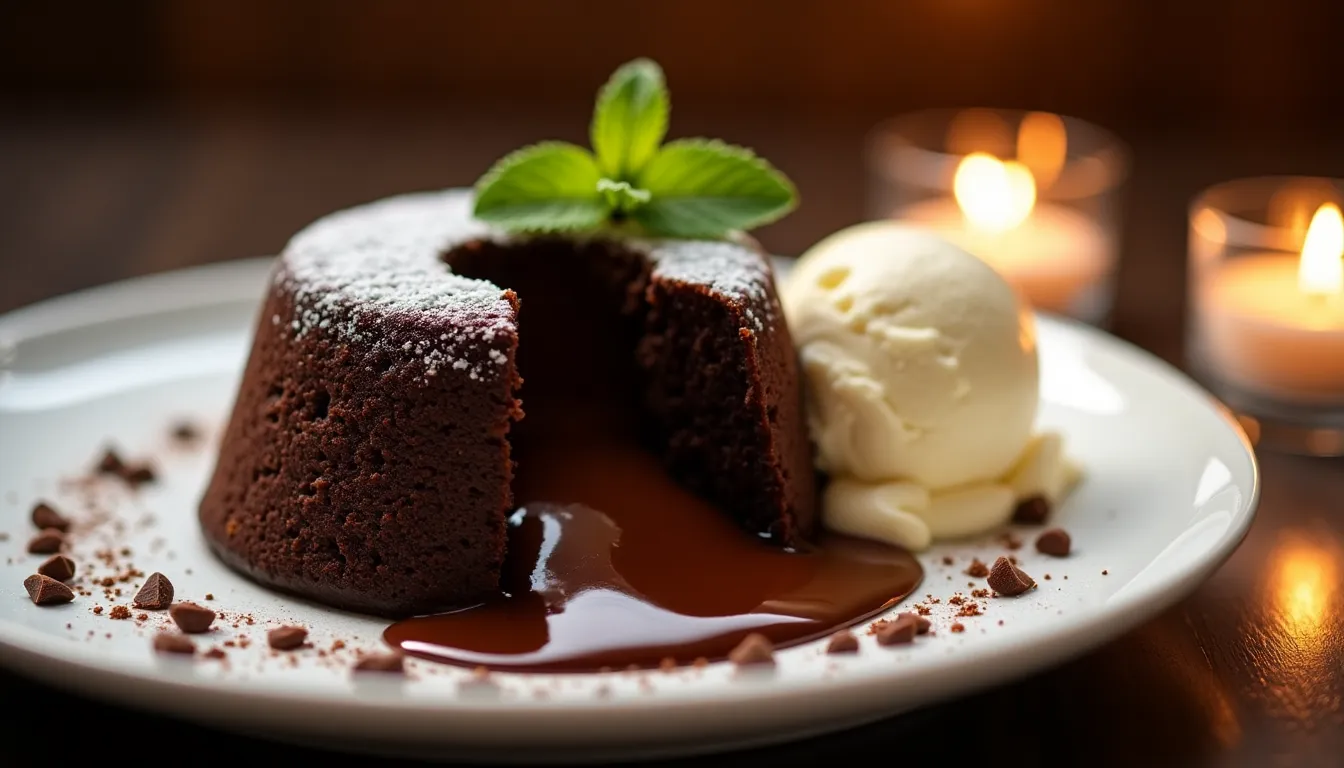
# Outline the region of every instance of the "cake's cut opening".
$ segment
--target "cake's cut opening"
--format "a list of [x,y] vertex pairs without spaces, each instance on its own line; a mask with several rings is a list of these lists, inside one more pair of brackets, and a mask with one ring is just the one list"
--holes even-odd
[[567,439],[586,440],[598,432],[646,445],[655,438],[640,405],[643,384],[636,357],[648,309],[643,298],[649,269],[645,258],[605,242],[582,243],[542,240],[515,247],[488,244],[452,252],[445,257],[456,273],[487,280],[515,292],[520,299],[518,368],[523,381],[519,397],[526,417],[512,428],[509,438],[518,468],[514,483],[516,504],[524,503],[527,489],[535,487],[529,465],[545,461],[546,452],[562,449]]

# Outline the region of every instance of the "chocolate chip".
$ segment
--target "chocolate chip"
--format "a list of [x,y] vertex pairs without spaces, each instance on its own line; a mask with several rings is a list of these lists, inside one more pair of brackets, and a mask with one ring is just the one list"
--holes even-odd
[[405,669],[404,662],[404,654],[398,651],[393,651],[384,653],[373,653],[362,656],[353,667],[355,671],[361,671],[391,673],[404,673]]
[[1052,510],[1049,500],[1045,496],[1038,495],[1024,499],[1018,503],[1013,512],[1012,521],[1016,523],[1036,525],[1043,524],[1048,518]]
[[97,465],[97,472],[104,474],[115,474],[120,475],[125,468],[125,464],[116,451],[111,448],[107,448]]
[[191,634],[202,633],[208,630],[216,617],[215,611],[191,602],[179,602],[172,605],[169,609],[169,615],[174,622],[183,632]]
[[194,641],[182,634],[171,632],[160,632],[155,635],[152,642],[155,651],[163,653],[186,654],[194,654],[196,649]]
[[70,587],[48,576],[41,574],[35,574],[25,578],[24,585],[33,603],[40,606],[54,605],[68,603],[74,599],[74,594]]
[[965,572],[968,575],[977,578],[984,578],[989,574],[989,570],[988,566],[977,558],[973,558],[972,562]]
[[39,529],[53,529],[63,532],[69,531],[70,520],[62,515],[48,503],[40,502],[32,508],[31,517],[34,526]]
[[307,638],[308,631],[305,627],[287,625],[269,631],[267,635],[268,643],[273,650],[292,650],[301,646]]
[[900,614],[895,617],[882,623],[877,629],[876,638],[879,645],[885,646],[912,643],[918,631],[918,623],[912,614]]
[[64,536],[60,530],[53,528],[43,530],[28,543],[27,551],[32,554],[52,554],[60,551],[64,544]]
[[57,554],[52,556],[40,565],[37,570],[38,574],[43,575],[61,582],[69,581],[75,575],[75,565],[72,559],[63,555]]
[[773,650],[773,645],[766,637],[758,633],[750,633],[729,653],[728,659],[737,666],[774,665]]
[[1058,557],[1065,557],[1070,553],[1071,545],[1071,538],[1067,532],[1062,529],[1055,528],[1043,532],[1036,541],[1036,549],[1043,554]]
[[1010,597],[1022,594],[1032,588],[1035,584],[1034,580],[1006,557],[1001,556],[995,562],[987,579],[989,586],[1001,595]]
[[121,478],[128,484],[135,487],[144,484],[154,482],[156,478],[153,468],[147,463],[142,462],[134,465],[129,465],[125,467],[121,473]]
[[162,574],[154,571],[147,579],[133,599],[133,604],[136,608],[150,610],[160,610],[168,607],[172,603],[174,595],[174,588],[170,581]]
[[916,626],[916,634],[923,635],[928,633],[931,627],[931,622],[926,618],[917,614],[908,612],[899,614],[900,617],[908,617],[914,621]]
[[826,654],[857,653],[861,647],[858,639],[850,630],[842,630],[831,635],[826,648]]

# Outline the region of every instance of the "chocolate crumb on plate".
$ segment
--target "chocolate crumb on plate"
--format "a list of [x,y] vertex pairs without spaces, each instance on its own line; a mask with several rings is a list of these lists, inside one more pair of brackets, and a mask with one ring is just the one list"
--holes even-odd
[[830,636],[826,649],[826,654],[857,653],[861,647],[858,639],[851,630],[840,630]]
[[162,574],[154,571],[147,579],[133,599],[133,605],[137,608],[149,610],[159,610],[169,607],[172,603],[174,595],[174,588],[171,582]]
[[63,583],[43,574],[33,574],[25,579],[24,585],[33,603],[40,606],[57,605],[71,602],[74,598],[74,594],[70,587]]
[[912,643],[918,631],[919,625],[917,616],[907,613],[902,613],[880,625],[876,632],[876,638],[879,645],[886,646]]
[[188,636],[174,632],[158,632],[154,637],[152,643],[154,650],[161,653],[186,654],[194,654],[196,649],[195,644]]
[[1042,533],[1036,540],[1036,548],[1040,553],[1055,557],[1064,557],[1070,554],[1071,546],[1071,538],[1067,532],[1059,528],[1053,528]]
[[62,582],[69,581],[74,575],[76,570],[74,560],[62,554],[55,554],[42,563],[37,569],[37,573]]
[[1012,522],[1022,524],[1039,525],[1045,523],[1052,510],[1049,500],[1043,496],[1037,495],[1025,499],[1018,503],[1013,512]]
[[171,431],[172,437],[179,442],[188,443],[195,442],[200,436],[200,429],[192,422],[185,420],[181,420],[174,424]]
[[268,643],[271,648],[277,650],[292,650],[301,646],[307,638],[308,630],[299,626],[287,625],[270,630],[267,634]]
[[973,558],[972,562],[965,572],[966,574],[975,578],[983,578],[989,575],[989,567],[983,562],[977,558]]
[[47,502],[43,501],[36,504],[31,511],[31,519],[34,526],[41,530],[54,529],[63,533],[68,531],[71,524],[70,520],[61,514]]
[[132,614],[129,608],[124,605],[116,605],[111,610],[109,614],[110,618],[117,620],[125,620],[131,618]]
[[192,602],[179,602],[172,605],[169,609],[170,616],[173,621],[183,632],[191,634],[203,633],[208,630],[216,618],[216,614],[213,610]]
[[388,652],[370,653],[362,656],[354,665],[353,670],[364,672],[405,673],[405,663],[404,654],[398,650]]
[[28,542],[27,549],[29,554],[51,554],[59,552],[64,545],[65,541],[64,536],[60,530],[53,528],[43,530]]
[[1001,595],[1010,597],[1020,595],[1035,586],[1035,581],[1006,557],[1001,556],[995,562],[987,579],[989,586]]
[[931,622],[919,614],[911,612],[903,612],[897,616],[905,617],[909,617],[915,621],[916,631],[917,635],[923,635],[928,633],[931,627]]
[[745,666],[774,665],[773,645],[764,635],[757,633],[750,633],[729,653],[728,659],[738,667]]
[[956,633],[961,633],[965,631],[965,627],[961,622],[957,622],[952,624],[949,628],[951,632]]
[[219,660],[227,658],[227,653],[221,648],[217,647],[213,647],[204,653],[204,656],[209,659]]
[[96,466],[98,472],[104,474],[121,474],[125,468],[125,464],[115,449],[108,447]]
[[153,483],[156,479],[156,474],[151,465],[147,462],[139,462],[133,465],[127,465],[121,474],[121,478],[128,484],[135,487],[148,483]]

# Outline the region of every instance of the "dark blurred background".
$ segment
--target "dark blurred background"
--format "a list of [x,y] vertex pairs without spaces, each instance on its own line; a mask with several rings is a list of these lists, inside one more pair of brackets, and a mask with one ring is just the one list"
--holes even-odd
[[[759,235],[775,251],[798,252],[827,232],[863,217],[862,137],[881,118],[918,107],[983,105],[1043,109],[1091,119],[1119,133],[1137,152],[1126,200],[1127,215],[1118,330],[1152,319],[1123,309],[1125,297],[1152,281],[1182,281],[1185,204],[1200,187],[1217,179],[1268,172],[1344,175],[1341,36],[1344,4],[1328,0],[1165,2],[1158,0],[725,0],[548,2],[520,0],[466,2],[317,0],[202,2],[125,1],[112,3],[7,3],[0,16],[0,311],[108,279],[195,263],[274,253],[297,228],[330,210],[401,191],[471,183],[499,153],[542,137],[584,141],[594,91],[616,64],[641,54],[661,61],[672,85],[674,135],[708,134],[753,146],[785,169],[801,186],[803,208]],[[1179,307],[1167,302],[1151,311],[1166,328]],[[1129,255],[1144,252],[1144,273],[1129,270]]]

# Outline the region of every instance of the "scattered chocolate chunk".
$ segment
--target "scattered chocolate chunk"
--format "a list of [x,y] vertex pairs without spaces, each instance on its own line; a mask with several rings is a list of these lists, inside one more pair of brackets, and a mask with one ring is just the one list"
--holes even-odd
[[42,530],[54,529],[63,533],[68,531],[71,524],[70,520],[59,513],[56,509],[46,502],[40,502],[33,507],[31,514],[31,519],[35,527]]
[[180,442],[187,443],[195,442],[200,436],[200,431],[198,427],[191,422],[183,420],[176,423],[172,428],[171,434],[174,439]]
[[1025,499],[1018,503],[1013,512],[1012,521],[1021,524],[1039,525],[1045,523],[1052,511],[1050,502],[1044,496],[1038,495]]
[[1001,595],[1010,597],[1020,595],[1035,586],[1034,580],[1006,557],[1001,556],[995,562],[987,579],[989,586]]
[[75,562],[65,555],[57,554],[52,556],[41,564],[37,569],[37,573],[62,582],[69,581],[75,575]]
[[227,653],[221,648],[217,647],[213,647],[207,651],[204,655],[206,658],[214,660],[220,660],[227,657]]
[[113,448],[108,448],[101,458],[97,466],[97,472],[104,474],[115,474],[119,475],[125,470],[125,464],[118,453]]
[[120,620],[131,619],[132,614],[129,608],[124,605],[117,605],[112,608],[109,615],[111,619]]
[[1071,545],[1071,538],[1067,532],[1058,528],[1053,528],[1042,533],[1036,540],[1036,549],[1043,554],[1058,557],[1065,557],[1070,553]]
[[372,653],[362,656],[355,664],[353,668],[357,671],[392,673],[404,673],[405,669],[404,654],[398,651],[380,653]]
[[208,630],[216,617],[216,613],[210,609],[191,602],[179,602],[173,604],[169,609],[170,616],[173,621],[183,632],[191,634],[202,633]]
[[[1109,575],[1109,571],[1104,569],[1101,573],[1102,573],[1103,576]],[[1067,577],[1068,576],[1064,577],[1067,578]]]
[[917,617],[907,613],[902,613],[880,625],[876,633],[876,638],[879,645],[887,646],[912,643],[918,631]]
[[267,635],[268,643],[273,650],[292,650],[301,646],[306,640],[308,633],[307,629],[299,626],[287,625],[269,631]]
[[858,638],[850,630],[842,630],[831,635],[826,648],[826,654],[832,654],[855,653],[859,651],[860,645]]
[[758,633],[750,633],[729,654],[729,660],[737,666],[768,665],[774,665],[773,650],[773,645],[766,637]]
[[194,654],[196,649],[194,641],[182,634],[171,632],[160,632],[155,635],[152,642],[155,651],[163,653],[186,654]]
[[70,587],[59,581],[43,574],[35,574],[25,579],[24,585],[33,603],[40,606],[57,605],[71,602],[74,598],[74,594]]
[[956,633],[961,633],[965,631],[965,627],[962,623],[958,622],[952,624],[949,628],[951,632]]
[[27,551],[32,554],[51,554],[59,552],[65,543],[64,536],[60,530],[53,528],[43,529],[39,534],[29,541]]
[[968,575],[977,578],[984,578],[990,573],[988,566],[977,558],[974,558],[965,572]]
[[153,483],[156,479],[156,475],[153,469],[148,463],[142,462],[136,464],[126,466],[121,473],[121,478],[128,484],[135,487],[148,483]]
[[901,617],[908,617],[915,621],[917,635],[923,635],[928,633],[931,627],[931,622],[922,616],[915,613],[908,612],[904,612],[898,615]]
[[147,579],[133,599],[133,605],[137,608],[149,610],[160,610],[170,606],[174,596],[174,588],[170,581],[162,574],[154,571]]

